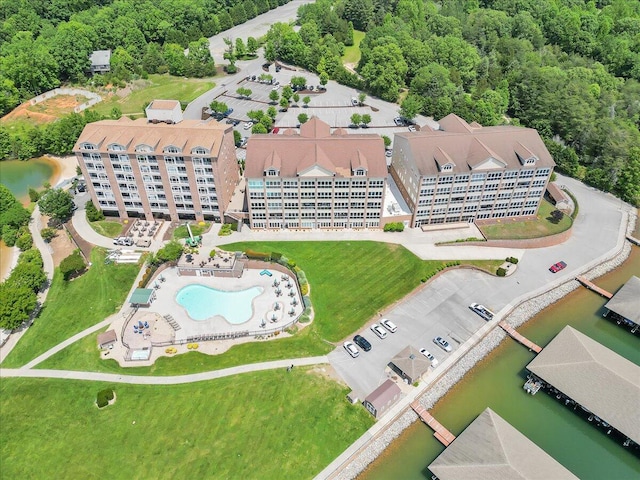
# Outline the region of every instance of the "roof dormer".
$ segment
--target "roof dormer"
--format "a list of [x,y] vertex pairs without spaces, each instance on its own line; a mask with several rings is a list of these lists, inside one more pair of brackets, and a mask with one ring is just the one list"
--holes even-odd
[[112,143],[107,146],[107,150],[109,151],[118,152],[124,151],[126,150],[125,146],[117,143]]
[[538,158],[533,152],[522,144],[523,143],[518,142],[515,146],[515,152],[518,159],[523,166],[534,166]]

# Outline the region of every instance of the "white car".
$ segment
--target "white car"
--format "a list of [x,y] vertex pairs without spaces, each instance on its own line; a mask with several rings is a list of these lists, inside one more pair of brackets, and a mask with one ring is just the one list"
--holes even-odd
[[477,303],[473,303],[468,307],[484,319],[488,321],[492,320],[494,316],[494,312],[488,309],[483,305]]
[[252,128],[253,124],[253,122],[245,122],[243,126],[244,130],[248,130],[248,129]]
[[373,333],[380,338],[383,339],[387,337],[387,331],[375,322],[370,328]]
[[354,343],[350,341],[346,341],[343,345],[344,348],[350,356],[354,358],[358,357],[360,352]]
[[428,359],[430,360],[432,368],[433,367],[435,367],[439,363],[437,359],[429,352],[424,348],[422,348],[418,351]]
[[394,333],[397,331],[397,326],[391,321],[387,319],[382,319],[380,323],[381,323],[381,325],[385,327],[389,332]]
[[451,352],[452,348],[450,344],[444,339],[442,337],[438,336],[433,339],[434,344],[435,343],[447,352]]

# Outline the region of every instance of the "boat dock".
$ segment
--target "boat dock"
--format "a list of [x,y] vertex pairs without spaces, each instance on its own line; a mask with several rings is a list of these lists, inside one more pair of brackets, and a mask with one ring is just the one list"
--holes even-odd
[[498,325],[508,334],[514,339],[532,351],[539,353],[542,351],[542,347],[541,347],[529,340],[525,337],[517,332],[514,328],[509,325],[504,321],[500,321]]
[[588,289],[593,291],[610,300],[613,296],[613,294],[599,287],[584,277],[579,276],[575,279]]
[[424,423],[434,430],[434,437],[440,441],[443,445],[448,446],[457,438],[441,424],[423,407],[416,401],[411,403],[412,408]]

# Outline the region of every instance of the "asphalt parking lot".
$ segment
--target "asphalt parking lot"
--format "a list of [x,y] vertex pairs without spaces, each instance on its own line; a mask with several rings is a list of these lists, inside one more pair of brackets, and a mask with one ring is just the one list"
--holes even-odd
[[450,271],[437,278],[427,287],[423,288],[394,307],[388,312],[376,319],[378,323],[381,318],[389,318],[399,327],[396,333],[389,333],[385,339],[378,338],[369,328],[372,322],[358,332],[372,343],[372,348],[368,353],[361,350],[358,358],[351,358],[341,345],[328,355],[331,364],[362,400],[381,383],[386,379],[385,368],[393,356],[409,345],[419,349],[424,347],[438,359],[440,364],[449,354],[432,342],[434,337],[441,336],[451,344],[453,351],[486,323],[483,319],[467,307],[474,302],[484,303],[488,308],[498,310],[505,305],[493,304],[490,300],[476,292],[490,287],[494,277],[475,271],[465,270]]

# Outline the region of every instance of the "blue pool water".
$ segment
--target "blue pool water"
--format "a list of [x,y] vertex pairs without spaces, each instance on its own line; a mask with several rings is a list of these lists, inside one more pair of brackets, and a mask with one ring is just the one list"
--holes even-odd
[[188,316],[195,320],[201,321],[218,315],[223,316],[230,324],[240,324],[249,320],[252,315],[252,301],[256,297],[264,290],[260,287],[253,287],[246,290],[232,292],[219,290],[201,285],[195,284],[183,288],[176,294],[176,301],[187,310]]

